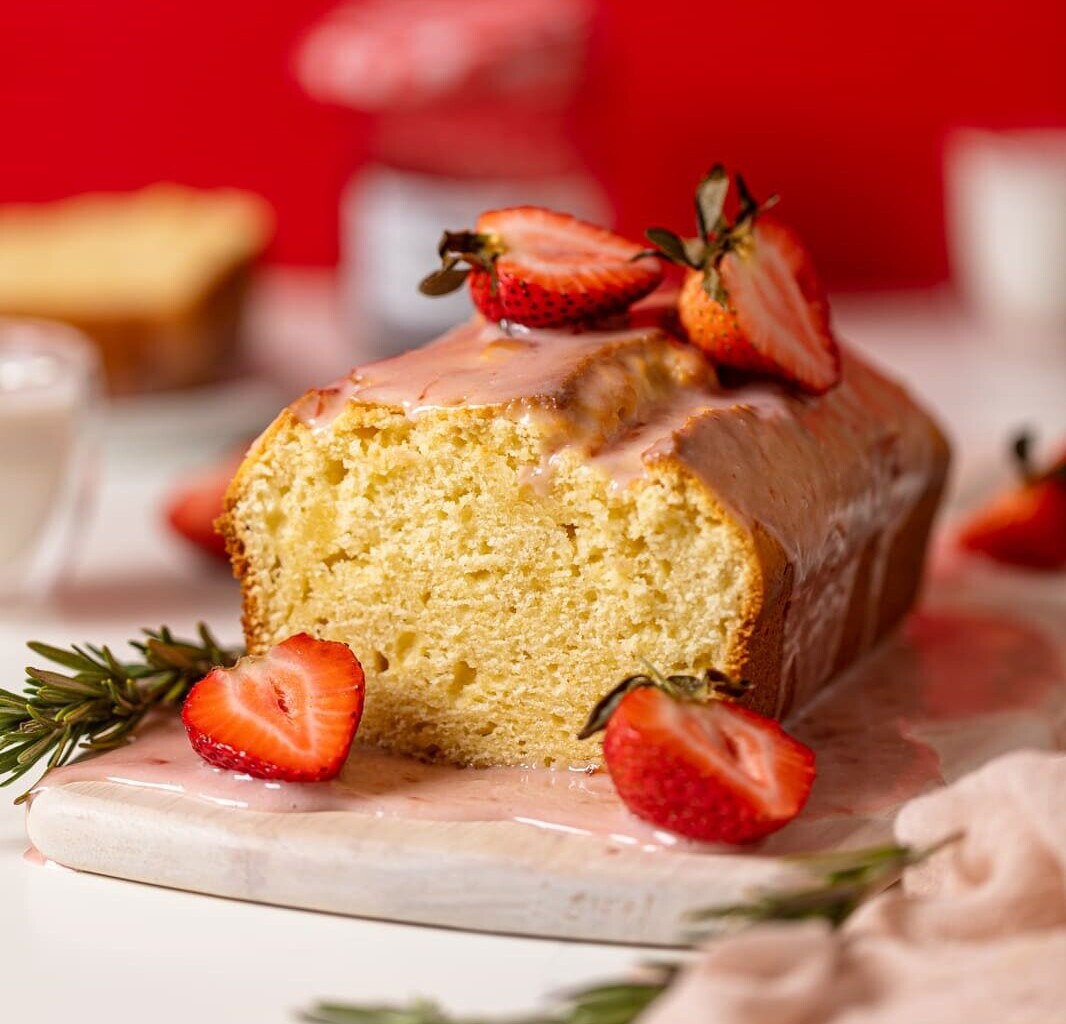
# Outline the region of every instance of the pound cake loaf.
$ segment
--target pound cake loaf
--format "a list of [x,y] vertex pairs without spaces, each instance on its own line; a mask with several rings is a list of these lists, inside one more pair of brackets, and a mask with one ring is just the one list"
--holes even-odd
[[575,739],[592,705],[617,681],[650,663],[665,673],[717,668],[755,682],[746,702],[777,717],[807,699],[896,623],[916,598],[928,534],[945,478],[949,452],[940,431],[904,390],[845,350],[840,385],[820,397],[803,396],[771,382],[726,389],[702,354],[657,327],[575,333],[510,329],[477,318],[421,349],[359,369],[332,386],[310,392],[284,411],[254,445],[230,488],[222,525],[242,589],[249,649],[260,651],[298,631],[348,643],[367,669],[367,698],[360,738],[422,758],[466,764],[588,765],[599,761],[599,744]]

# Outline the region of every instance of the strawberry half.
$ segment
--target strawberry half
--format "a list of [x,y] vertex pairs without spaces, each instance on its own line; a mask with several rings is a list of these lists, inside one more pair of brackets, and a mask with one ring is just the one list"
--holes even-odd
[[336,777],[346,759],[362,713],[364,698],[364,674],[358,660],[345,644],[320,640],[300,632],[274,647],[263,656],[242,658],[232,669],[216,668],[193,687],[185,701],[181,715],[192,746],[203,759],[216,766],[260,778],[304,782],[320,781]]
[[840,354],[830,327],[828,305],[807,250],[793,230],[764,211],[773,201],[761,205],[752,198],[739,174],[736,178],[741,206],[732,224],[723,213],[730,181],[720,164],[711,171],[697,190],[698,237],[686,240],[663,228],[652,228],[646,233],[665,257],[689,269],[679,299],[679,318],[688,340],[706,353],[716,365],[778,377],[810,394],[822,394],[840,382]]
[[1014,453],[1020,465],[1023,482],[976,513],[961,530],[959,540],[962,547],[1004,563],[1037,570],[1052,571],[1066,568],[1066,449],[1055,464],[1043,472],[1035,471],[1030,462],[1031,438],[1023,434],[1014,442]]
[[201,551],[217,559],[229,562],[224,538],[214,530],[214,522],[224,513],[224,497],[229,484],[241,461],[240,457],[227,459],[216,466],[190,477],[172,492],[165,505],[164,515],[171,529]]
[[438,248],[443,267],[424,279],[419,288],[424,294],[438,295],[457,290],[467,279],[474,305],[489,320],[542,328],[584,325],[622,311],[658,286],[663,273],[660,261],[635,244],[607,230],[567,214],[526,206],[481,213],[474,231],[445,232]]
[[597,706],[580,737],[586,737],[604,727],[603,755],[617,792],[631,812],[654,825],[692,839],[707,842],[746,843],[763,838],[793,820],[807,801],[815,776],[815,753],[786,733],[778,723],[731,701],[729,691],[722,695],[722,675],[711,672],[701,680],[686,676],[652,679],[646,676],[631,676]]

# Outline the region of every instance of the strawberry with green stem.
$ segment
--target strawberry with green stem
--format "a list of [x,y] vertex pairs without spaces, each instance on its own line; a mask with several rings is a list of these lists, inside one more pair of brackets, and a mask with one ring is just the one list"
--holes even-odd
[[1024,432],[1013,443],[1012,450],[1020,472],[1021,483],[976,513],[964,526],[959,537],[962,547],[1000,562],[1036,570],[1052,571],[1066,568],[1066,449],[1055,464],[1041,471],[1032,464],[1032,436]]
[[749,686],[712,669],[699,676],[661,674],[653,669],[651,675],[638,674],[627,678],[602,699],[592,711],[579,739],[604,731],[604,759],[619,796],[631,812],[657,826],[695,840],[708,842],[747,843],[763,838],[791,821],[805,805],[815,778],[815,757],[811,750],[785,732],[778,723],[736,703]]
[[427,296],[447,294],[467,283],[475,306],[490,321],[536,328],[585,326],[622,311],[656,288],[662,279],[661,261],[642,251],[641,246],[607,230],[574,217],[538,207],[526,206],[482,212],[473,231],[444,232],[438,250],[443,265],[421,282],[420,289]]
[[706,353],[716,365],[778,377],[808,394],[823,394],[840,380],[840,353],[830,328],[828,306],[809,255],[794,231],[766,211],[776,203],[776,196],[761,204],[754,199],[741,175],[735,177],[739,206],[732,221],[724,213],[731,180],[720,163],[699,184],[696,195],[698,237],[685,239],[663,227],[650,228],[645,235],[657,247],[652,251],[687,269],[679,300],[679,319],[689,341]]

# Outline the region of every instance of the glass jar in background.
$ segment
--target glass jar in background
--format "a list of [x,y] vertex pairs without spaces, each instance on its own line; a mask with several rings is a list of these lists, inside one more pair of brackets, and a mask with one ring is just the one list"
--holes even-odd
[[343,308],[349,335],[357,340],[359,358],[381,358],[421,344],[472,315],[468,289],[429,299],[418,292],[419,281],[438,266],[437,248],[442,231],[472,227],[481,211],[523,205],[539,206],[570,213],[598,224],[610,221],[610,212],[605,199],[589,180],[575,173],[533,180],[447,178],[376,163],[350,182],[341,199],[341,280]]
[[51,322],[0,318],[0,605],[18,606],[44,600],[66,565],[75,535],[85,516],[96,475],[97,451],[97,407],[100,391],[100,365],[94,345],[74,329]]
[[316,98],[358,110],[369,133],[370,164],[352,178],[341,199],[341,284],[348,334],[357,342],[359,359],[387,355],[421,343],[470,314],[466,291],[431,301],[417,294],[418,282],[437,265],[437,246],[442,230],[471,228],[481,210],[520,205],[545,206],[598,222],[610,222],[610,209],[603,191],[584,164],[570,134],[573,109],[584,75],[593,5],[584,0],[344,0],[314,27],[297,53],[301,84]]

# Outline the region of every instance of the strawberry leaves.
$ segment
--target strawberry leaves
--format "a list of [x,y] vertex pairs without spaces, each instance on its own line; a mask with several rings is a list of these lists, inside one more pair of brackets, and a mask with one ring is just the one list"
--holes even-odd
[[458,259],[448,259],[440,269],[429,274],[420,282],[419,287],[420,292],[428,296],[441,296],[457,290],[463,285],[469,274],[469,268],[458,268]]
[[1055,482],[1066,485],[1066,456],[1045,470],[1038,470],[1033,462],[1032,451],[1035,441],[1033,434],[1028,431],[1023,431],[1012,441],[1011,450],[1023,482],[1029,485],[1035,485],[1046,482]]
[[624,679],[610,691],[595,705],[577,738],[584,740],[605,729],[609,720],[625,696],[633,690],[645,687],[661,689],[676,699],[701,702],[713,699],[739,699],[753,686],[748,680],[736,680],[715,668],[708,669],[700,676],[677,674],[665,677],[649,663],[648,667],[652,674],[634,674]]
[[749,243],[757,216],[774,205],[778,198],[775,194],[762,204],[754,198],[742,176],[737,174],[735,180],[739,203],[736,217],[731,223],[724,212],[730,186],[730,178],[723,165],[719,163],[714,165],[697,186],[695,197],[695,205],[698,234],[695,238],[685,238],[666,228],[654,227],[647,229],[645,236],[655,247],[643,254],[661,256],[678,265],[704,273],[703,286],[708,296],[724,306],[728,303],[728,296],[718,273],[718,266],[726,253],[742,249]]
[[717,234],[725,227],[724,214],[724,207],[729,188],[729,178],[722,163],[717,163],[708,173],[697,186],[695,201],[699,238],[704,241],[713,234]]
[[429,296],[440,296],[458,290],[465,282],[472,269],[486,270],[491,276],[495,288],[495,261],[503,250],[497,239],[491,236],[471,231],[452,232],[444,231],[438,244],[438,254],[443,265],[425,277],[419,284],[419,292]]
[[729,228],[724,215],[725,200],[728,194],[730,182],[724,167],[720,162],[714,166],[700,182],[695,193],[695,206],[698,229],[698,236],[694,238],[684,238],[669,229],[661,227],[651,227],[646,230],[645,236],[656,247],[641,254],[663,256],[675,264],[697,270],[708,269],[714,261],[712,257],[715,249],[711,241]]
[[[651,227],[645,231],[645,236],[654,244],[655,248],[643,251],[633,256],[634,260],[643,258],[647,256],[664,256],[675,264],[699,269],[701,265],[699,261],[700,255],[695,249],[691,252],[684,239],[669,229],[658,227]],[[688,241],[699,242],[698,238]]]

